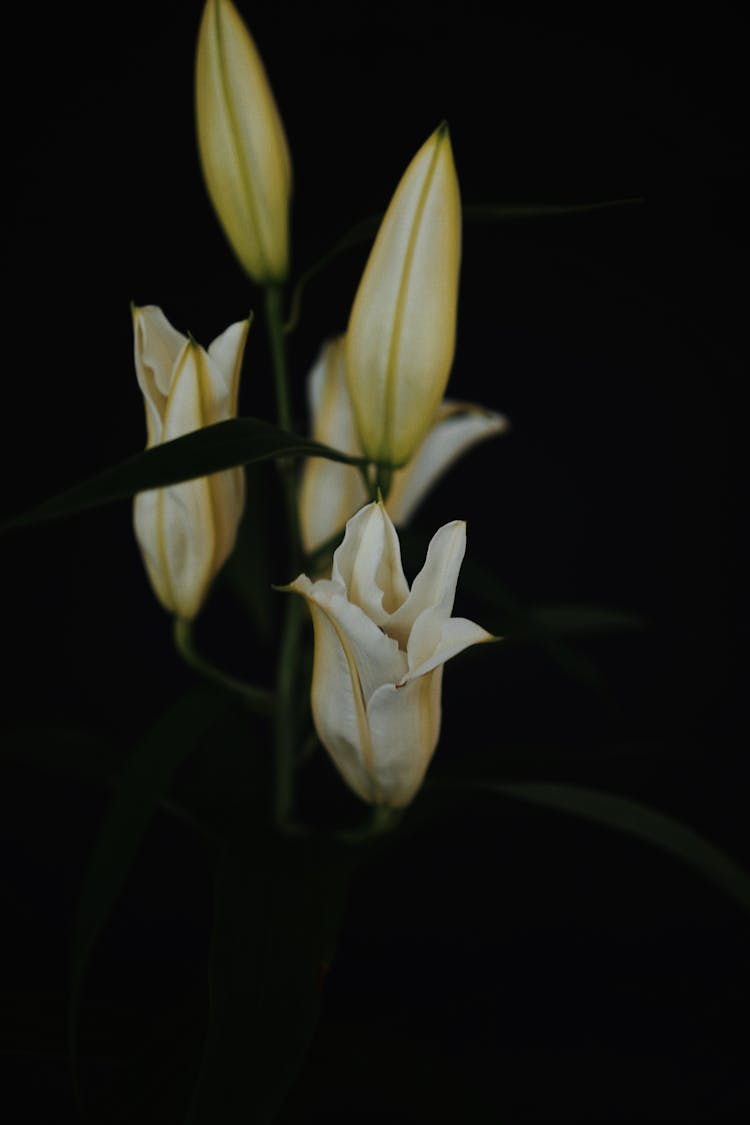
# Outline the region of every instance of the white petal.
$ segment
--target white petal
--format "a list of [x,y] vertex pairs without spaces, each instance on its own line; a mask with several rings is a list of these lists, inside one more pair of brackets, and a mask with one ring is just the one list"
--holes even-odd
[[163,418],[163,441],[168,441],[198,429],[207,424],[203,403],[210,397],[210,389],[207,385],[205,364],[202,360],[200,347],[191,340],[187,340],[176,362],[169,394]]
[[407,466],[393,474],[392,487],[385,505],[396,526],[407,523],[427,493],[445,472],[466,452],[481,441],[506,431],[509,423],[504,416],[471,404],[455,403],[445,399],[440,409],[437,421]]
[[245,496],[245,476],[244,469],[240,467],[209,475],[207,479],[210,487],[215,541],[214,545],[213,574],[217,573],[234,549],[239,525],[244,508]]
[[333,578],[344,582],[349,600],[362,608],[376,624],[384,624],[409,595],[409,588],[403,572],[397,533],[382,504],[370,503],[347,522],[344,540],[334,553],[333,564]]
[[436,608],[442,620],[449,618],[453,605],[458,577],[466,546],[466,531],[464,521],[453,521],[439,529],[430,542],[424,567],[414,580],[409,596],[399,610],[391,616],[384,626],[390,634],[397,637],[402,647],[406,647],[405,642],[418,616],[427,609]]
[[367,717],[371,733],[372,749],[381,803],[393,807],[403,807],[411,801],[421,785],[438,740],[441,720],[441,701],[442,667],[437,667],[433,673],[408,682],[401,687],[385,685],[372,697],[367,709]]
[[493,636],[477,624],[465,618],[450,618],[446,620],[439,609],[428,609],[419,616],[411,632],[408,643],[409,680],[422,677],[472,645],[493,640]]
[[317,734],[347,783],[364,800],[372,803],[375,799],[374,780],[365,763],[371,758],[367,725],[360,685],[350,658],[332,621],[320,607],[311,602],[310,607],[314,631],[314,661],[311,694],[311,706]]
[[211,398],[207,413],[210,423],[218,422],[236,416],[240,373],[250,324],[248,319],[231,325],[212,342],[207,351],[208,360],[206,364],[211,392]]
[[134,506],[134,519],[136,534],[151,578],[158,596],[167,609],[184,618],[192,618],[197,613],[214,572],[214,529],[210,488],[206,477],[167,487],[136,496]]
[[[321,458],[306,458],[302,472],[299,505],[303,546],[306,552],[311,552],[331,539],[344,528],[346,521],[367,502],[367,493],[360,472],[356,467]],[[356,455],[360,453],[345,375],[344,340],[342,336],[324,345],[308,377],[307,386],[312,438],[344,452]]]
[[164,414],[176,363],[187,342],[187,338],[172,327],[160,307],[152,306],[133,307],[132,313],[134,336],[134,354],[137,379],[145,400],[148,432],[148,446],[156,444],[162,440],[161,434]]
[[352,604],[343,593],[338,592],[335,581],[311,583],[305,576],[300,576],[289,588],[303,595],[309,603],[317,605],[333,622],[355,665],[365,703],[383,683],[398,683],[407,672],[407,654],[400,650],[396,641],[384,633],[359,606]]
[[351,455],[361,455],[346,379],[344,335],[324,343],[308,377],[307,386],[308,406],[311,418],[311,437]]
[[288,589],[305,597],[311,610],[315,635],[313,679],[311,701],[316,730],[344,778],[363,800],[380,803],[366,712],[366,700],[385,681],[394,683],[400,669],[406,667],[406,656],[361,611],[336,590],[336,582],[312,582],[302,574]]

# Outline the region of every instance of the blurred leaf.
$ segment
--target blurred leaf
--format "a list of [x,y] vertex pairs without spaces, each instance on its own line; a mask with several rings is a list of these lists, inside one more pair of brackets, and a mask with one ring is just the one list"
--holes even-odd
[[193,754],[182,764],[171,788],[170,810],[175,806],[217,838],[223,840],[247,824],[248,820],[261,822],[267,817],[268,799],[274,781],[274,759],[271,750],[268,721],[242,706],[232,706],[223,714],[218,714],[211,730],[210,753]]
[[[613,200],[575,204],[491,204],[463,205],[462,212],[465,221],[491,222],[551,218],[596,212],[646,202],[642,197],[627,197]],[[296,281],[292,294],[289,314],[285,328],[286,333],[293,333],[299,321],[303,292],[309,281],[345,252],[374,239],[385,213],[381,211],[358,222],[338,239],[331,248],[306,269]]]
[[[601,693],[607,693],[606,681],[594,663],[562,640],[544,621],[544,607],[537,607],[542,610],[541,616],[535,616],[535,611],[525,607],[490,569],[473,559],[465,559],[462,568],[462,586],[499,613],[498,624],[489,624],[493,631],[502,635],[507,642],[530,643],[542,648],[555,663],[572,678],[591,687]],[[589,607],[592,616],[597,612],[596,607]],[[605,613],[613,614],[619,611],[605,610]],[[568,607],[553,607],[559,611]],[[581,607],[570,607],[573,611]],[[571,611],[570,620],[575,616]]]
[[242,1122],[264,1123],[273,1121],[299,1071],[318,1020],[324,974],[332,958],[346,890],[354,862],[354,851],[320,838],[284,838],[266,833],[227,849],[217,872],[215,918],[210,971],[210,1023],[204,1058],[188,1121],[189,1125]]
[[383,213],[379,213],[358,222],[336,241],[332,247],[304,271],[297,280],[292,293],[289,313],[284,329],[286,334],[292,333],[296,328],[300,318],[302,296],[308,282],[346,251],[373,239],[383,218]]
[[217,718],[228,707],[225,693],[201,689],[182,698],[166,712],[136,745],[125,763],[109,808],[106,812],[85,873],[72,936],[69,1023],[69,1043],[71,1055],[75,1064],[77,1012],[79,994],[90,953],[122,889],[141,841],[159,803],[166,795],[175,772],[183,760],[194,751]]
[[79,512],[131,496],[138,492],[198,477],[236,466],[286,456],[322,456],[336,461],[357,464],[363,461],[320,444],[287,432],[259,419],[237,418],[218,423],[141,452],[14,518],[4,524],[1,530],[9,530]]
[[594,605],[566,603],[533,606],[528,611],[528,618],[533,625],[545,632],[557,636],[578,636],[599,633],[641,629],[646,626],[645,620],[633,612]]
[[670,768],[691,763],[694,769],[705,757],[693,746],[677,747],[669,740],[637,738],[609,743],[572,744],[535,742],[525,743],[504,743],[500,746],[483,746],[470,749],[464,748],[454,757],[440,757],[431,768],[430,780],[442,786],[461,785],[478,778],[500,784],[535,781],[596,787],[642,782],[656,773],[661,775],[668,764]]
[[728,855],[681,822],[642,803],[612,794],[575,786],[547,783],[517,783],[471,782],[471,788],[496,793],[574,815],[625,833],[665,850],[700,873],[731,897],[744,909],[750,911],[750,875]]
[[581,203],[557,204],[487,204],[467,205],[463,207],[464,220],[483,221],[506,221],[551,218],[591,213],[645,203],[644,197],[624,197],[604,201]]
[[87,731],[41,723],[29,723],[13,725],[0,739],[0,753],[5,757],[12,757],[35,768],[58,772],[71,772],[99,780],[107,779],[119,768],[120,762],[112,747],[104,737]]

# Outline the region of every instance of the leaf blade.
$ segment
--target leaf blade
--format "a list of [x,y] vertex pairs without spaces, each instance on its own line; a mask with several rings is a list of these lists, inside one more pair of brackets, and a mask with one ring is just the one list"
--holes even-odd
[[260,419],[238,418],[223,421],[141,452],[117,464],[13,518],[4,525],[2,530],[11,530],[74,514],[132,496],[136,493],[169,485],[238,466],[281,457],[320,456],[350,464],[362,464],[362,458],[353,457],[318,443],[280,429]]
[[746,911],[750,912],[750,876],[732,857],[680,821],[643,803],[617,795],[583,787],[552,783],[500,783],[479,781],[468,784],[473,788],[496,793],[577,816],[583,819],[623,832],[662,849],[688,865],[721,889]]
[[259,834],[242,844],[227,847],[217,872],[215,921],[211,955],[211,1011],[206,1046],[198,1082],[187,1119],[188,1125],[213,1125],[217,1121],[253,1121],[259,1124],[274,1120],[303,1062],[318,1020],[323,976],[332,956],[346,890],[355,863],[354,852],[314,838],[295,840]]
[[71,941],[68,1028],[69,1051],[75,1069],[77,1052],[77,1026],[78,1004],[86,968],[92,950],[122,889],[145,832],[159,802],[165,795],[178,766],[195,748],[218,714],[226,708],[228,698],[221,692],[199,689],[182,698],[160,718],[140,740],[123,768],[116,791],[105,814],[84,875]]

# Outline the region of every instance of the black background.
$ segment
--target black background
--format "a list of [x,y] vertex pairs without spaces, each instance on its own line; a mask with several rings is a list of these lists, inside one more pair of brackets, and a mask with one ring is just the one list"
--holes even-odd
[[[444,731],[434,768],[455,766],[473,743],[499,776],[568,780],[636,797],[677,816],[750,866],[745,819],[748,780],[735,655],[741,606],[739,533],[744,424],[748,164],[744,43],[736,24],[682,15],[678,26],[630,8],[604,22],[493,14],[472,0],[459,6],[243,4],[286,124],[294,165],[294,271],[303,268],[358,219],[383,209],[408,160],[441,119],[448,118],[464,203],[571,202],[639,196],[644,203],[594,215],[465,227],[458,347],[450,392],[508,413],[513,432],[475,452],[431,495],[415,524],[423,538],[451,517],[468,520],[469,555],[491,568],[523,603],[596,602],[640,613],[647,628],[577,643],[609,685],[598,693],[536,646],[516,642],[460,660],[446,672]],[[552,813],[488,797],[411,840],[357,883],[325,994],[322,1028],[285,1120],[429,1121],[442,1115],[469,1121],[729,1120],[750,1108],[746,1023],[750,930],[738,907],[675,861],[638,843]],[[133,374],[129,302],[160,304],[174,325],[205,343],[260,302],[225,245],[202,188],[192,121],[192,65],[200,3],[163,1],[110,8],[92,4],[14,16],[6,30],[4,97],[3,514],[11,515],[138,449],[145,442],[142,405]],[[4,713],[8,722],[62,723],[99,734],[121,754],[194,679],[173,657],[168,622],[148,589],[124,504],[105,510],[4,538]],[[66,942],[82,871],[107,799],[104,786],[17,760],[3,760],[2,802],[4,935],[2,1040],[9,1123],[63,1119],[73,1109],[63,1055]],[[119,1064],[150,1034],[168,1040],[186,996],[201,995],[211,902],[210,867],[190,833],[164,815],[150,831],[120,907],[94,961],[85,1000],[96,1120],[170,1121],[179,1101],[127,1111]],[[346,255],[311,284],[291,352],[295,414],[304,428],[304,376],[323,339],[343,329],[367,248]],[[267,659],[220,583],[200,627],[203,644],[238,672],[271,677]],[[243,414],[272,416],[267,352],[260,318],[249,340],[240,404]],[[466,589],[458,610],[497,630],[504,623]],[[325,793],[339,784],[323,762],[309,780]],[[273,510],[273,476],[260,474],[255,493]],[[173,1085],[189,1085],[187,1047]],[[290,580],[277,551],[271,581]],[[167,1083],[156,1070],[153,1098]]]

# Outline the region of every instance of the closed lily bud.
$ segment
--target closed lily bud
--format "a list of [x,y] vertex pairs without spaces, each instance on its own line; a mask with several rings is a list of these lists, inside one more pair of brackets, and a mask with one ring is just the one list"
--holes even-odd
[[[233,548],[244,502],[244,473],[240,467],[137,494],[134,501],[134,530],[154,592],[165,609],[181,618],[192,619],[199,611],[211,583]],[[133,309],[135,367],[146,410],[148,448],[236,416],[239,376],[250,321],[231,324],[206,350],[173,328],[159,307],[147,306]]]
[[288,273],[288,227],[292,177],[290,156],[283,126],[260,56],[244,22],[230,0],[206,0],[198,38],[195,85],[198,149],[208,192],[226,236],[246,273],[259,284],[282,282]]
[[361,447],[372,461],[398,468],[410,459],[433,421],[447,383],[454,355],[461,242],[461,207],[459,190],[447,125],[443,124],[433,133],[411,161],[398,186],[379,229],[354,300],[346,337],[347,375]]
[[[505,432],[510,426],[505,416],[474,404],[444,399],[439,406],[430,428],[406,466],[393,472],[385,508],[396,526],[405,525],[434,484],[462,455],[479,442]],[[347,521],[369,498],[358,467],[319,458],[307,458],[303,468],[300,490],[300,522],[303,546],[307,553],[313,552],[342,531]],[[342,336],[325,343],[308,377],[308,397],[312,439],[354,456],[364,456],[359,440],[346,378],[345,344]]]
[[397,533],[382,503],[370,503],[348,522],[344,539],[334,554],[332,579],[313,581],[301,574],[287,589],[304,596],[312,614],[315,642],[311,703],[317,733],[347,784],[367,803],[395,808],[406,806],[419,790],[438,740],[440,730],[442,673],[445,662],[469,646],[494,638],[470,620],[451,616],[460,566],[465,552],[465,524],[457,520],[442,527],[430,542],[424,567],[410,589],[403,572]]

